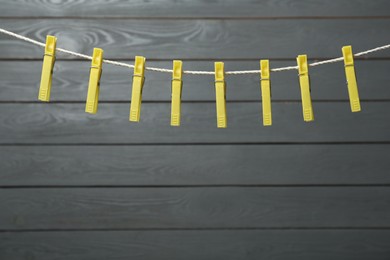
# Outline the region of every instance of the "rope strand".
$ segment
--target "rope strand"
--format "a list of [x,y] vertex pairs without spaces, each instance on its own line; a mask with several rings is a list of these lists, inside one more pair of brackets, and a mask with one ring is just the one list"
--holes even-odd
[[[2,33],[10,36],[33,44],[44,48],[46,44],[16,33],[0,28],[0,33]],[[92,57],[87,55],[75,52],[61,48],[56,48],[56,51],[74,56],[88,60],[92,60]],[[383,50],[390,48],[390,44],[382,46],[354,54],[355,58],[361,56],[371,53]],[[308,64],[312,67],[320,65],[339,62],[343,61],[343,57],[341,57],[312,63]],[[226,71],[225,74],[230,75],[253,74],[258,74],[262,71],[258,70],[245,70],[241,71]],[[129,68],[134,68],[134,65],[116,61],[112,60],[103,59],[103,63],[111,64],[111,65],[124,67]],[[184,74],[203,75],[215,75],[214,71],[194,71],[187,70],[183,71]],[[174,71],[171,69],[160,68],[152,67],[147,67],[144,69],[151,71],[167,73],[171,73]],[[285,67],[275,68],[271,69],[272,72],[276,72],[292,70],[297,70],[299,66],[289,66]]]

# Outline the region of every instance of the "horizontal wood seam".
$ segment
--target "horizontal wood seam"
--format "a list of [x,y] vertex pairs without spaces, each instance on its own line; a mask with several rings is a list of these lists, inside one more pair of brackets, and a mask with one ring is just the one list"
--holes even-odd
[[342,230],[348,231],[363,230],[367,230],[390,231],[390,226],[364,227],[352,227],[346,226],[344,227],[220,227],[216,227],[204,228],[200,227],[190,228],[115,228],[99,229],[95,228],[87,229],[0,229],[0,233],[16,233],[39,232],[89,232],[93,231],[97,232],[102,231],[225,231],[234,230],[238,231],[263,230],[281,230],[285,231],[306,230],[327,230],[331,231]]
[[328,142],[225,142],[221,143],[205,142],[198,142],[190,143],[192,142],[170,143],[0,143],[0,146],[190,146],[188,145],[197,146],[203,146],[207,145],[211,146],[236,145],[389,145],[390,141],[352,141],[346,142],[338,141],[334,142],[330,141]]
[[[47,106],[47,104],[37,100],[32,101],[28,100],[0,100],[0,105],[3,104],[41,104]],[[312,99],[312,102],[319,103],[348,103],[351,102],[347,99]],[[50,104],[84,104],[85,100],[55,100],[50,102]],[[101,104],[127,104],[132,102],[129,100],[103,100],[98,102]],[[272,103],[301,103],[301,99],[294,99],[290,100],[286,99],[272,99]],[[390,99],[360,99],[361,102],[366,103],[377,103],[375,102],[385,103],[390,102]],[[172,100],[143,100],[142,103],[157,104],[170,104]],[[261,100],[226,100],[226,103],[261,103]],[[215,103],[215,100],[182,100],[181,103]]]
[[302,188],[325,187],[346,187],[350,188],[371,187],[390,187],[390,183],[379,183],[377,184],[205,184],[183,185],[120,185],[122,184],[114,185],[1,185],[0,189],[59,189],[77,189],[84,188],[89,189],[102,188],[110,188],[108,189],[117,188],[119,189],[124,188],[156,188],[160,189],[171,188],[188,188],[192,189],[199,188]]
[[53,20],[51,19],[60,20],[126,20],[360,20],[390,19],[390,16],[386,15],[376,16],[223,16],[219,17],[213,16],[190,16],[188,17],[172,16],[108,16],[104,15],[100,16],[90,16],[85,16],[0,16],[0,19],[9,20],[13,19],[24,20],[33,20],[44,19]]
[[[149,62],[170,62],[175,59],[179,59],[185,62],[213,62],[217,60],[230,61],[238,62],[243,61],[243,62],[248,61],[259,61],[261,58],[228,58],[230,57],[225,58],[221,57],[217,58],[187,58],[173,57],[172,59],[147,57]],[[29,62],[29,61],[33,62],[37,61],[41,62],[42,58],[0,58],[0,62]],[[355,57],[354,60],[357,61],[390,61],[390,56],[374,57],[370,57],[362,56],[360,57]],[[55,62],[88,62],[87,60],[79,58],[57,58]],[[266,57],[262,57],[263,59],[268,58],[266,59],[271,59],[271,62],[276,61],[287,61],[296,62],[296,58],[281,57],[283,58],[277,57],[278,58]],[[320,61],[332,59],[335,57],[308,57],[307,61]],[[127,58],[123,58],[107,57],[107,59],[114,59],[117,61],[133,63],[135,59]]]

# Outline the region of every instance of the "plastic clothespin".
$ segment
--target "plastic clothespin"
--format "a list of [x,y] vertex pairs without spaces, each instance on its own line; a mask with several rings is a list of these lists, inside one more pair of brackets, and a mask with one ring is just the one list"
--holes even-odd
[[354,63],[354,59],[352,50],[352,46],[344,46],[342,49],[344,60],[345,71],[347,82],[350,104],[352,112],[357,112],[361,111],[360,101],[359,96],[356,77],[355,72]]
[[307,55],[299,55],[297,58],[298,69],[299,73],[299,79],[301,91],[302,104],[304,121],[308,122],[309,121],[313,121],[314,119],[314,115],[312,105],[311,95],[310,82],[308,71]]
[[94,48],[93,53],[93,55],[91,65],[89,82],[87,98],[85,112],[89,113],[94,114],[97,112],[100,87],[100,80],[102,72],[103,50],[99,48]]
[[215,78],[216,100],[216,105],[217,123],[217,127],[220,128],[226,128],[227,126],[226,104],[226,88],[224,67],[224,63],[222,62],[215,62]]
[[140,111],[142,99],[142,93],[144,81],[145,61],[145,57],[140,56],[136,56],[135,58],[134,71],[132,87],[132,93],[131,100],[130,113],[129,120],[135,122],[139,122],[140,120]]
[[50,99],[50,95],[52,79],[52,76],[55,60],[56,43],[57,39],[55,36],[48,35],[46,38],[46,43],[43,62],[41,78],[39,93],[38,98],[39,100],[48,102]]
[[171,112],[171,126],[180,126],[181,108],[182,83],[182,76],[183,72],[182,65],[182,61],[178,60],[174,60],[173,63],[172,83],[172,87],[171,92],[172,90]]
[[272,125],[272,120],[271,99],[271,94],[270,75],[269,60],[261,60],[260,62],[261,76],[261,90],[262,98],[263,120],[263,124],[264,126],[268,126]]

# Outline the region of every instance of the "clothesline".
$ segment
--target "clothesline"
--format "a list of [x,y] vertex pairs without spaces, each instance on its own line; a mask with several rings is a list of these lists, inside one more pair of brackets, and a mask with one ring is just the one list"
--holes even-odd
[[[45,48],[45,43],[40,42],[22,35],[0,28],[0,33],[2,33],[13,37],[33,44]],[[90,56],[65,49],[56,47],[57,52],[65,53],[77,57],[88,60],[92,60],[92,56]],[[390,44],[385,45],[371,49],[354,54],[354,57],[357,57],[390,48]],[[343,61],[343,57],[335,58],[317,62],[307,64],[312,67],[321,65],[326,64],[339,62]],[[113,60],[103,59],[103,63],[124,67],[130,68],[134,68],[134,65],[126,63]],[[224,73],[228,75],[249,74],[259,74],[261,70],[241,70],[239,71],[227,71]],[[198,71],[184,70],[183,72],[184,74],[205,75],[213,75],[216,73],[213,71]],[[174,71],[171,69],[160,68],[154,67],[150,67],[146,66],[144,70],[159,72],[167,73],[171,73]],[[299,66],[286,66],[288,67],[273,68],[270,72],[276,72],[292,70],[297,70]]]

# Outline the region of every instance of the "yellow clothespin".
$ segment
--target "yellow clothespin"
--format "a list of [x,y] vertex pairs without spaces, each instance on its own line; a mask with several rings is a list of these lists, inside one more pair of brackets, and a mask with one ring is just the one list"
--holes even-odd
[[271,100],[271,94],[270,75],[269,60],[261,60],[260,62],[261,76],[261,88],[262,98],[263,120],[263,124],[264,126],[268,126],[272,125],[272,121]]
[[343,46],[342,51],[344,59],[345,71],[347,82],[350,101],[350,104],[352,112],[357,112],[361,111],[360,101],[358,91],[357,83],[354,66],[354,59],[352,50],[352,46]]
[[46,38],[46,43],[43,62],[41,78],[39,93],[38,98],[39,100],[48,102],[50,98],[51,85],[52,81],[52,76],[55,59],[56,43],[57,37],[48,35]]
[[183,72],[182,65],[182,61],[178,60],[174,60],[173,63],[172,84],[172,93],[171,114],[171,126],[180,126],[181,106],[182,83],[182,76]]
[[215,62],[215,77],[216,99],[216,103],[217,123],[217,127],[220,128],[226,128],[227,126],[226,105],[226,85],[224,77],[225,77],[224,67],[224,63],[222,62]]
[[91,65],[89,82],[87,98],[85,112],[89,113],[94,114],[97,112],[100,87],[100,80],[102,72],[103,50],[99,48],[94,48],[93,53],[93,55]]
[[142,99],[142,93],[144,81],[145,61],[145,57],[140,56],[136,56],[135,58],[134,71],[132,87],[132,93],[129,120],[135,122],[139,122],[140,118],[140,111]]
[[307,56],[305,55],[299,55],[297,58],[298,69],[299,73],[299,79],[301,91],[302,104],[304,121],[313,121],[314,119],[314,115],[312,106],[310,85],[308,70]]

